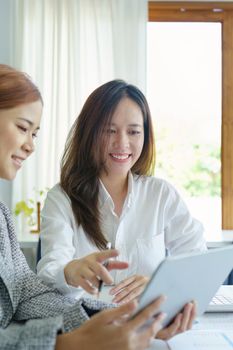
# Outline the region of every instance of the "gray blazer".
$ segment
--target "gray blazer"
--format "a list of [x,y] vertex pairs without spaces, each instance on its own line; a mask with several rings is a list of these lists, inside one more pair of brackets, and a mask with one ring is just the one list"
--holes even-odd
[[14,227],[9,209],[0,202],[0,349],[8,350],[15,349],[19,350],[32,349],[36,350],[43,349],[54,349],[57,334],[59,331],[66,332],[78,327],[89,318],[89,314],[98,310],[108,307],[109,306],[101,302],[87,299],[81,299],[77,302],[66,297],[44,284],[29,268],[21,251],[15,235]]

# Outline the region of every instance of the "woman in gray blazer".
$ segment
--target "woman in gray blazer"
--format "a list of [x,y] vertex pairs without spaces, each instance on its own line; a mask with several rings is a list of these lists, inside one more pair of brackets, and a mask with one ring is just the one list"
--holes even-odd
[[[6,206],[0,203],[0,349],[10,350],[15,349],[77,349],[116,350],[145,349],[160,327],[164,315],[160,313],[151,326],[138,332],[137,330],[157,311],[163,299],[162,297],[149,306],[133,320],[127,320],[126,315],[131,315],[137,305],[133,302],[122,306],[118,308],[104,311],[97,314],[87,321],[92,315],[109,306],[99,301],[83,299],[76,302],[61,295],[56,291],[48,287],[30,270],[20,249],[15,234],[10,212]],[[39,128],[43,102],[39,91],[27,75],[5,65],[0,65],[0,178],[13,180],[24,162],[34,150],[34,140]],[[99,252],[101,260],[117,255],[117,251]],[[100,263],[100,277],[107,282],[109,278],[108,272]],[[111,268],[124,268],[125,264],[121,262],[113,262]]]

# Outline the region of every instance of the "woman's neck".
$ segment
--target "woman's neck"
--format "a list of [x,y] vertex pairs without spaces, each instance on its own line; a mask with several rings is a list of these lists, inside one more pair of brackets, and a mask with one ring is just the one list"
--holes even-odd
[[125,199],[127,195],[128,187],[128,176],[121,178],[118,176],[114,177],[110,177],[106,175],[104,175],[100,177],[106,189],[110,195],[114,203],[115,209],[115,213],[119,216],[120,216],[122,211]]

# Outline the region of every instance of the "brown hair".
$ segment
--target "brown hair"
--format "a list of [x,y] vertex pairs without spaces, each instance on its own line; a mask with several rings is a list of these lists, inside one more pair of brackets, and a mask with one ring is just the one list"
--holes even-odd
[[144,126],[144,145],[140,157],[131,169],[132,173],[140,175],[151,175],[154,167],[155,159],[155,150],[151,116],[148,104],[144,95],[138,88],[121,80],[113,80],[97,88],[88,98],[84,105],[69,134],[66,145],[61,164],[61,177],[60,181],[62,189],[67,193],[71,201],[72,209],[78,225],[82,226],[87,236],[98,248],[103,249],[106,245],[106,239],[101,231],[100,222],[100,214],[98,208],[99,180],[100,171],[104,168],[103,150],[105,145],[103,135],[106,125],[109,124],[116,107],[123,98],[128,97],[138,105],[142,111]]
[[4,109],[13,108],[17,106],[22,104],[34,102],[39,100],[43,103],[42,97],[36,85],[32,82],[30,77],[25,73],[19,71],[11,67],[6,65],[0,64],[0,109]]

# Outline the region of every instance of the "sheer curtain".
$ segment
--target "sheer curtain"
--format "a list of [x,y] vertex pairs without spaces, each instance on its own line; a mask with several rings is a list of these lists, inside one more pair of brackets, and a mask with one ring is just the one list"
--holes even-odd
[[36,146],[36,152],[25,164],[13,185],[13,205],[18,201],[33,196],[33,188],[40,189],[53,186],[59,179],[59,173],[60,161],[68,131],[87,97],[98,85],[115,78],[121,78],[135,84],[145,91],[146,67],[146,40],[147,0],[61,0],[15,0],[15,29],[15,44],[13,56],[14,66],[30,74],[41,90],[44,100],[44,109],[41,128]]

